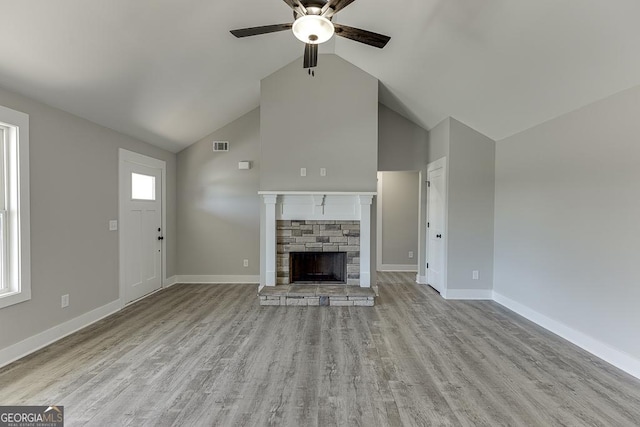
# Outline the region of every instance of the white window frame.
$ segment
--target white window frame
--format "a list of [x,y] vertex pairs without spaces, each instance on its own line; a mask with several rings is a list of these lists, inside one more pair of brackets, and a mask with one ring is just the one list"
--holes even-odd
[[5,188],[6,199],[5,228],[6,232],[5,239],[6,244],[3,265],[7,274],[5,286],[0,292],[0,308],[20,303],[31,299],[30,228],[29,160],[29,116],[24,113],[0,106],[0,127],[2,127],[5,140],[6,168],[7,166]]

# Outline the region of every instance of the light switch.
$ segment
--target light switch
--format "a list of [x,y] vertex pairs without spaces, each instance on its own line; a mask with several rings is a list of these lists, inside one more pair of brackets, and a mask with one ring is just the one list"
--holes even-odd
[[116,220],[110,220],[109,223],[109,231],[114,231],[118,230],[118,221]]

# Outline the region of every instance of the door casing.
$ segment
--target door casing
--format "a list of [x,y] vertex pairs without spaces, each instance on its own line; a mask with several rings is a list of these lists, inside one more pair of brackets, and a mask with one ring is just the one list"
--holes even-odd
[[[441,280],[441,287],[440,292],[441,296],[446,298],[447,288],[447,274],[448,234],[448,184],[447,161],[447,157],[443,157],[427,165],[427,180],[429,177],[429,172],[442,168],[443,180],[443,252],[442,256],[443,256]],[[426,263],[429,263],[429,228],[428,226],[424,237],[425,241],[425,249]],[[430,193],[430,187],[427,187],[427,222],[430,222],[429,214]],[[428,269],[425,267],[425,278],[428,284]]]

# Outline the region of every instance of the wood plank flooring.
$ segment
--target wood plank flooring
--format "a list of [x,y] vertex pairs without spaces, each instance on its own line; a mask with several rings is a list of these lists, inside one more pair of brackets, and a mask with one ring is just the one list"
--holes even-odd
[[64,404],[67,426],[263,426],[399,426],[438,425],[471,426],[522,425],[533,426],[571,425],[631,426],[640,424],[640,381],[630,376],[492,302],[445,301],[430,288],[413,283],[413,274],[379,274],[379,296],[374,307],[259,307],[256,285],[177,285],[152,296],[88,328],[0,370],[0,404]]

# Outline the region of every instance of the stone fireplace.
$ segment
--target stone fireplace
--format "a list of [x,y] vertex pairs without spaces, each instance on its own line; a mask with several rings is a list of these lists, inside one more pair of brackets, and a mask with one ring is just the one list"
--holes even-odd
[[[267,191],[261,193],[265,206],[263,250],[265,271],[264,286],[286,285],[294,283],[333,284],[353,285],[367,288],[371,286],[371,205],[375,192],[327,192]],[[332,253],[336,256],[322,256],[326,253]]]
[[276,225],[277,255],[277,284],[312,283],[322,283],[360,285],[360,222],[351,220],[342,221],[338,220],[277,220]]

